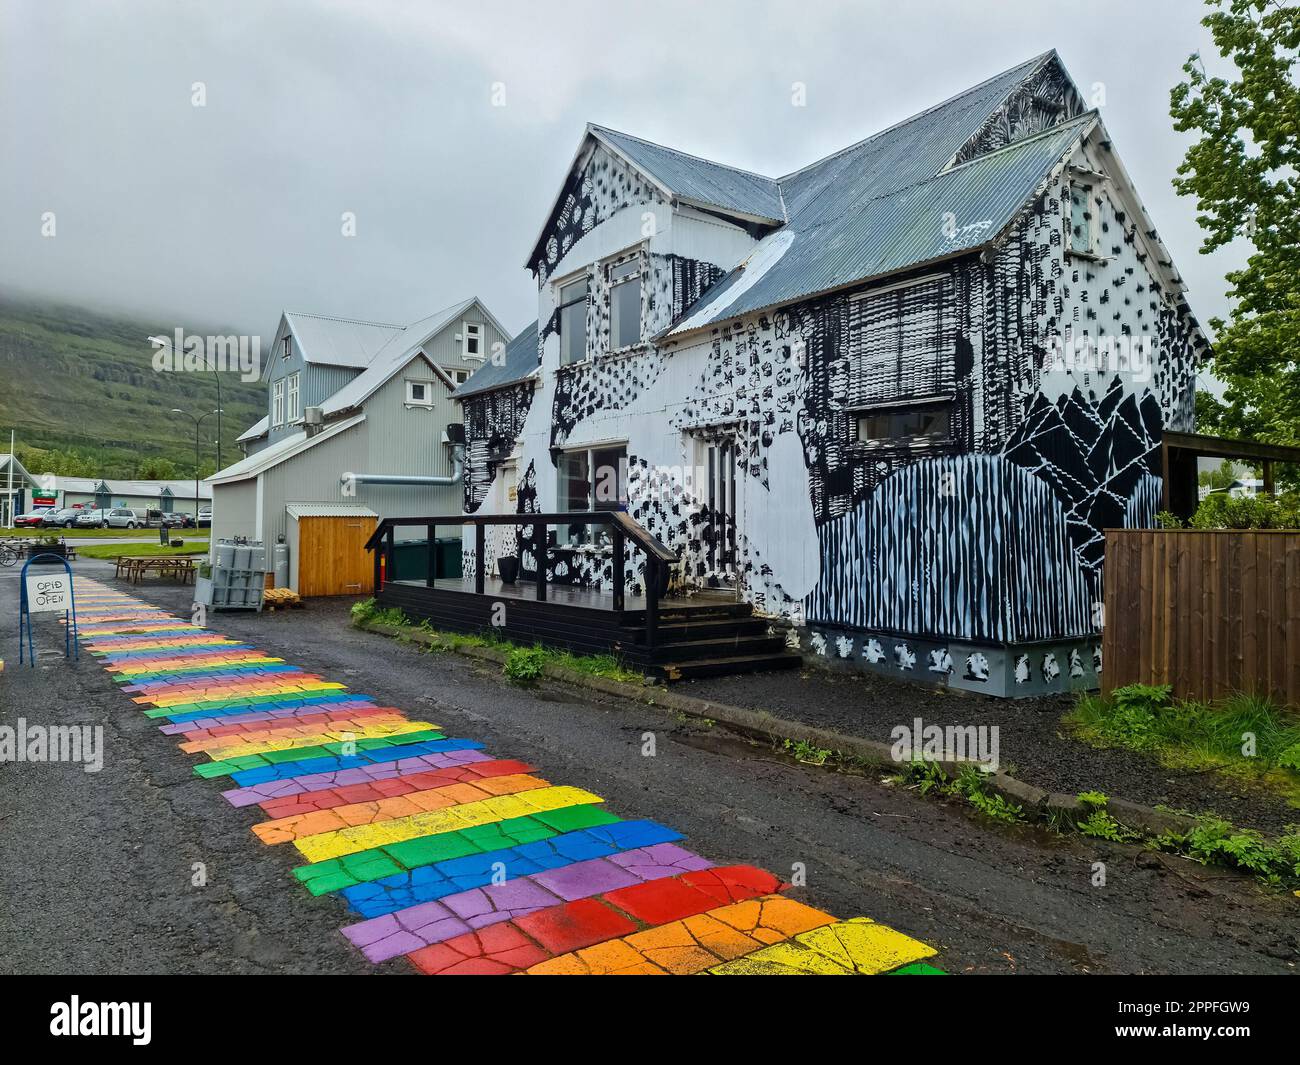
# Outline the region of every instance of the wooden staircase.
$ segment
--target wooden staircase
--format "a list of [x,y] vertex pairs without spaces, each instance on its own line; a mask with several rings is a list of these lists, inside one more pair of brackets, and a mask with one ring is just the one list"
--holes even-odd
[[644,618],[636,611],[628,611],[619,632],[618,651],[630,666],[644,670],[649,676],[669,682],[681,680],[756,672],[800,668],[801,655],[788,649],[783,638],[769,633],[768,622],[753,616],[752,608],[748,603],[716,601],[688,605],[664,604],[659,612],[654,645],[647,648]]

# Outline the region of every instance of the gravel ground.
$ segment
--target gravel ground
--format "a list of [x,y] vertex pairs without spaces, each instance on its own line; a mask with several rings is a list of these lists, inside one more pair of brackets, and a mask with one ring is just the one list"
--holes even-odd
[[[651,817],[685,832],[690,848],[718,862],[747,862],[789,875],[796,862],[807,867],[807,884],[795,895],[842,916],[866,914],[939,947],[942,966],[954,972],[1294,973],[1300,961],[1295,899],[1240,877],[1121,845],[1052,836],[1032,827],[1006,829],[975,818],[967,808],[933,802],[876,778],[837,774],[796,764],[722,732],[684,724],[656,709],[556,686],[524,692],[505,683],[496,668],[452,654],[434,655],[348,626],[346,601],[314,601],[304,611],[215,615],[214,628],[446,726],[448,733],[480,739],[492,752],[533,762],[550,781],[592,788],[623,816]],[[16,580],[0,575],[0,653],[11,662],[0,678],[0,719],[104,725],[106,748],[104,771],[88,775],[75,765],[0,764],[0,971],[23,973],[408,973],[404,959],[369,967],[337,932],[350,918],[338,898],[312,898],[291,880],[295,851],[261,845],[248,830],[258,815],[225,804],[215,783],[192,776],[191,761],[119,692],[93,656],[74,663],[43,657],[34,671],[16,664]],[[186,615],[192,590],[154,583],[130,591]],[[76,570],[111,582],[111,566],[87,561]],[[207,866],[207,886],[190,883],[195,861]],[[656,757],[641,755],[646,732],[658,737]],[[1106,862],[1106,885],[1093,886],[1094,862]]]
[[877,741],[890,742],[891,729],[919,717],[927,724],[998,725],[1002,767],[1017,778],[1049,790],[1072,794],[1089,789],[1148,805],[1164,805],[1196,813],[1214,812],[1236,824],[1276,834],[1300,822],[1300,810],[1264,789],[1249,789],[1204,772],[1172,770],[1145,755],[1121,749],[1096,749],[1070,735],[1060,719],[1074,705],[1074,697],[1066,695],[1010,700],[907,684],[872,675],[852,676],[816,671],[791,671],[679,683],[675,688],[683,694],[722,702]]

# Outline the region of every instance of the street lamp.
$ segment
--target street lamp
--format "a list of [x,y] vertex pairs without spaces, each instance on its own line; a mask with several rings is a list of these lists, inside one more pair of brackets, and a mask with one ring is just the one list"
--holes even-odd
[[191,419],[195,426],[195,474],[194,478],[195,506],[195,527],[198,528],[199,493],[198,489],[200,460],[200,428],[202,423],[206,418],[215,414],[219,416],[223,412],[220,408],[210,411],[198,416],[178,408],[172,408],[170,412],[183,415]]

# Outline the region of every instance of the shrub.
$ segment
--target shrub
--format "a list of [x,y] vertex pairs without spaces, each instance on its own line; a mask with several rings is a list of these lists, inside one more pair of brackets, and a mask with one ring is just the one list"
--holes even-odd
[[540,646],[532,647],[513,647],[508,651],[504,665],[504,674],[513,683],[523,685],[532,685],[542,676],[547,657],[546,649]]
[[1209,495],[1201,502],[1189,523],[1195,529],[1231,529],[1240,530],[1253,529],[1300,528],[1300,501],[1293,493],[1276,498],[1264,496],[1234,498],[1225,492],[1217,492]]

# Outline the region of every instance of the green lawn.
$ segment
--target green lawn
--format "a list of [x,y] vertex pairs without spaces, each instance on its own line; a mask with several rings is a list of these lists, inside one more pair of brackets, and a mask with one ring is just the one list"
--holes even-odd
[[178,548],[163,547],[155,541],[151,543],[113,544],[93,544],[77,547],[77,558],[115,559],[122,556],[137,557],[149,557],[178,556],[207,554],[209,547],[208,540],[186,540],[183,546]]
[[[129,538],[157,542],[158,532],[157,528],[132,530],[122,529],[75,528],[71,529],[53,528],[24,528],[0,527],[0,539],[15,538],[29,538],[53,535],[70,539]],[[172,530],[178,534],[183,536],[208,537],[209,529],[200,529]]]

